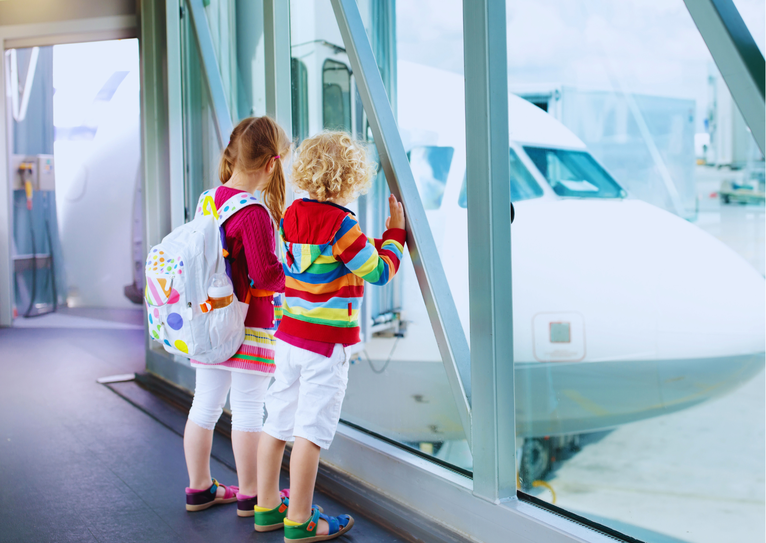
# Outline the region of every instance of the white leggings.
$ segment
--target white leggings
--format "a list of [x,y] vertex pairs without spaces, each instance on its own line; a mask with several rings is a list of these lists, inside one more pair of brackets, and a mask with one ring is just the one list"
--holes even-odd
[[224,369],[197,367],[195,392],[188,418],[200,427],[209,430],[213,430],[223,410],[227,394],[231,388],[230,400],[232,415],[232,430],[248,432],[260,432],[263,426],[264,412],[264,400],[271,376],[251,373],[234,372]]

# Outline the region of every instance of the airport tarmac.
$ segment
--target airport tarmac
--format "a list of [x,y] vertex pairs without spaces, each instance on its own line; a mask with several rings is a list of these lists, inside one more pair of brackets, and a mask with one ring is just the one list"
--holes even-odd
[[[557,495],[556,505],[650,543],[677,543],[763,542],[765,537],[764,450],[764,371],[737,391],[724,397],[681,412],[629,424],[608,432],[583,437],[581,450],[559,464],[546,479]],[[548,502],[552,498],[548,490],[536,489],[534,494]]]
[[723,180],[734,179],[740,173],[729,170],[698,166],[695,171],[699,207],[696,219],[691,222],[723,242],[743,257],[762,275],[766,275],[766,209],[763,205],[751,204],[743,205],[738,203],[722,204],[719,194]]

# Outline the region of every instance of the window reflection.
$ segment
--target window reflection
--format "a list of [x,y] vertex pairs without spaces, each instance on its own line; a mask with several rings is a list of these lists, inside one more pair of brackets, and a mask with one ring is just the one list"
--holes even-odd
[[323,103],[323,128],[330,130],[343,130],[351,133],[351,106],[350,97],[351,75],[347,66],[343,63],[328,59],[324,62],[322,71],[323,93],[322,99]]
[[305,139],[309,136],[309,127],[308,122],[309,118],[308,105],[308,72],[305,64],[300,60],[292,57],[291,62],[291,79],[292,101],[292,124],[293,138],[299,142]]
[[412,149],[408,154],[412,171],[425,210],[437,210],[441,205],[454,152],[454,147],[420,146]]

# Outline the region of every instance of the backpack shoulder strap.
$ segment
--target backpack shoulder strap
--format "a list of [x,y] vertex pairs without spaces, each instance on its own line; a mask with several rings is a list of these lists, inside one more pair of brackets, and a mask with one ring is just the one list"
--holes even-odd
[[205,191],[199,197],[195,215],[196,218],[202,215],[206,215],[210,214],[217,215],[217,211],[215,205],[215,195],[217,188],[213,188]]
[[260,205],[266,207],[254,196],[247,193],[238,193],[233,196],[223,203],[218,210],[218,223],[220,227],[232,216],[238,211],[250,205]]
[[223,225],[234,213],[250,205],[260,205],[267,209],[258,199],[251,195],[246,193],[239,193],[234,195],[225,202],[218,208],[215,203],[217,187],[205,191],[200,195],[196,211],[195,218],[201,215],[212,215],[215,217],[219,227]]

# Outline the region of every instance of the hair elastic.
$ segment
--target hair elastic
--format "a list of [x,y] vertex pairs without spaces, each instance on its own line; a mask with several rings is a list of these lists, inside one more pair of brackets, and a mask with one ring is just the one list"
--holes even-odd
[[280,159],[282,157],[279,155],[275,155],[274,158]]

